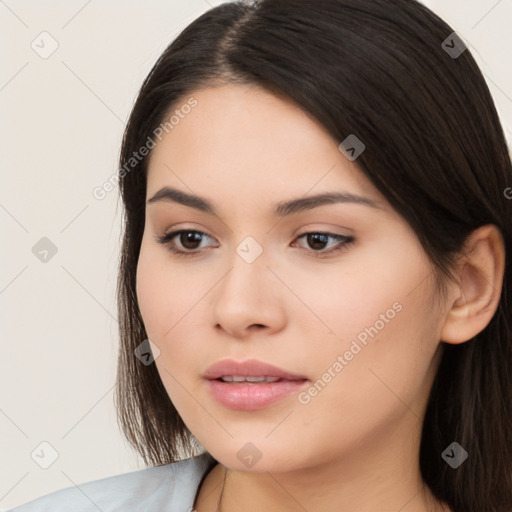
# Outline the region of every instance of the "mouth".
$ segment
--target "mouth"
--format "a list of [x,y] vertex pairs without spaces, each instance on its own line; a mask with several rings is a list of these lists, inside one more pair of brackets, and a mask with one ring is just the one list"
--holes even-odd
[[223,360],[210,367],[203,376],[206,380],[210,391],[216,401],[227,408],[237,410],[256,410],[268,407],[299,391],[306,386],[309,381],[307,377],[287,371],[275,366],[255,360],[251,360],[243,362],[238,362],[231,360]]

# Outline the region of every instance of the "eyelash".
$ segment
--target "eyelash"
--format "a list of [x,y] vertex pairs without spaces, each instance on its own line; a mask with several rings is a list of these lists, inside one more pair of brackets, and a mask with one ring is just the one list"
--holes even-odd
[[[298,239],[303,238],[309,235],[321,235],[338,240],[339,242],[337,248],[326,251],[310,251],[317,257],[321,257],[346,250],[352,245],[355,240],[355,237],[326,232],[316,231],[312,231],[301,234],[296,238]],[[173,253],[179,256],[195,256],[200,254],[201,250],[194,251],[177,249],[173,244],[174,238],[183,233],[194,233],[212,238],[207,234],[201,231],[189,229],[181,229],[156,237],[157,242],[166,246]]]

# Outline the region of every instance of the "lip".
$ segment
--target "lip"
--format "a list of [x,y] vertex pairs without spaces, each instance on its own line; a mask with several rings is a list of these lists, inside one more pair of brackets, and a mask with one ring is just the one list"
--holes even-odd
[[[214,398],[222,405],[230,409],[247,411],[262,409],[270,406],[299,391],[310,381],[307,377],[289,372],[273,365],[256,360],[250,360],[242,362],[231,360],[222,360],[210,367],[203,375]],[[226,383],[218,379],[223,376],[276,377],[283,380],[269,383]]]
[[299,380],[307,380],[306,376],[292,373],[276,366],[253,359],[248,360],[241,362],[229,359],[225,359],[220,361],[209,367],[202,376],[207,379],[217,379],[223,376],[228,376],[232,375],[258,377],[260,376],[275,377],[290,381]]

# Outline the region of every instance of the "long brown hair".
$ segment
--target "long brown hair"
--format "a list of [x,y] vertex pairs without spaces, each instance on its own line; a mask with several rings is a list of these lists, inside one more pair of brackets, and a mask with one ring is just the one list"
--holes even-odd
[[[118,283],[120,346],[116,395],[119,422],[126,437],[147,464],[165,464],[196,453],[200,447],[168,397],[155,365],[143,365],[134,355],[135,348],[147,338],[136,297],[136,270],[145,220],[147,156],[126,167],[134,153],[154,139],[160,125],[197,88],[230,82],[260,85],[271,92],[290,98],[311,114],[340,142],[353,132],[367,147],[357,161],[359,168],[412,227],[436,271],[440,291],[452,276],[455,260],[470,232],[485,224],[495,224],[505,240],[506,266],[499,306],[488,326],[470,341],[456,345],[446,344],[431,393],[422,431],[420,462],[422,477],[435,496],[458,512],[511,511],[512,505],[512,202],[505,192],[512,187],[512,167],[502,128],[487,85],[469,50],[453,34],[454,30],[416,0],[266,0],[227,2],[209,10],[184,29],[159,58],[140,89],[125,132],[121,150],[119,179],[124,208],[124,233]],[[449,467],[440,455],[455,440],[470,454],[468,460],[456,469]]]

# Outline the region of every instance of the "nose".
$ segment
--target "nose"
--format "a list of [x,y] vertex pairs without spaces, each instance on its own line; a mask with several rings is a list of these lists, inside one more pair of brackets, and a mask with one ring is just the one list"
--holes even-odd
[[233,337],[239,339],[247,339],[253,332],[265,331],[269,334],[277,332],[285,326],[285,310],[283,292],[283,286],[268,267],[264,253],[250,264],[237,254],[231,259],[232,267],[218,285],[214,301],[213,314],[216,328],[221,330]]

